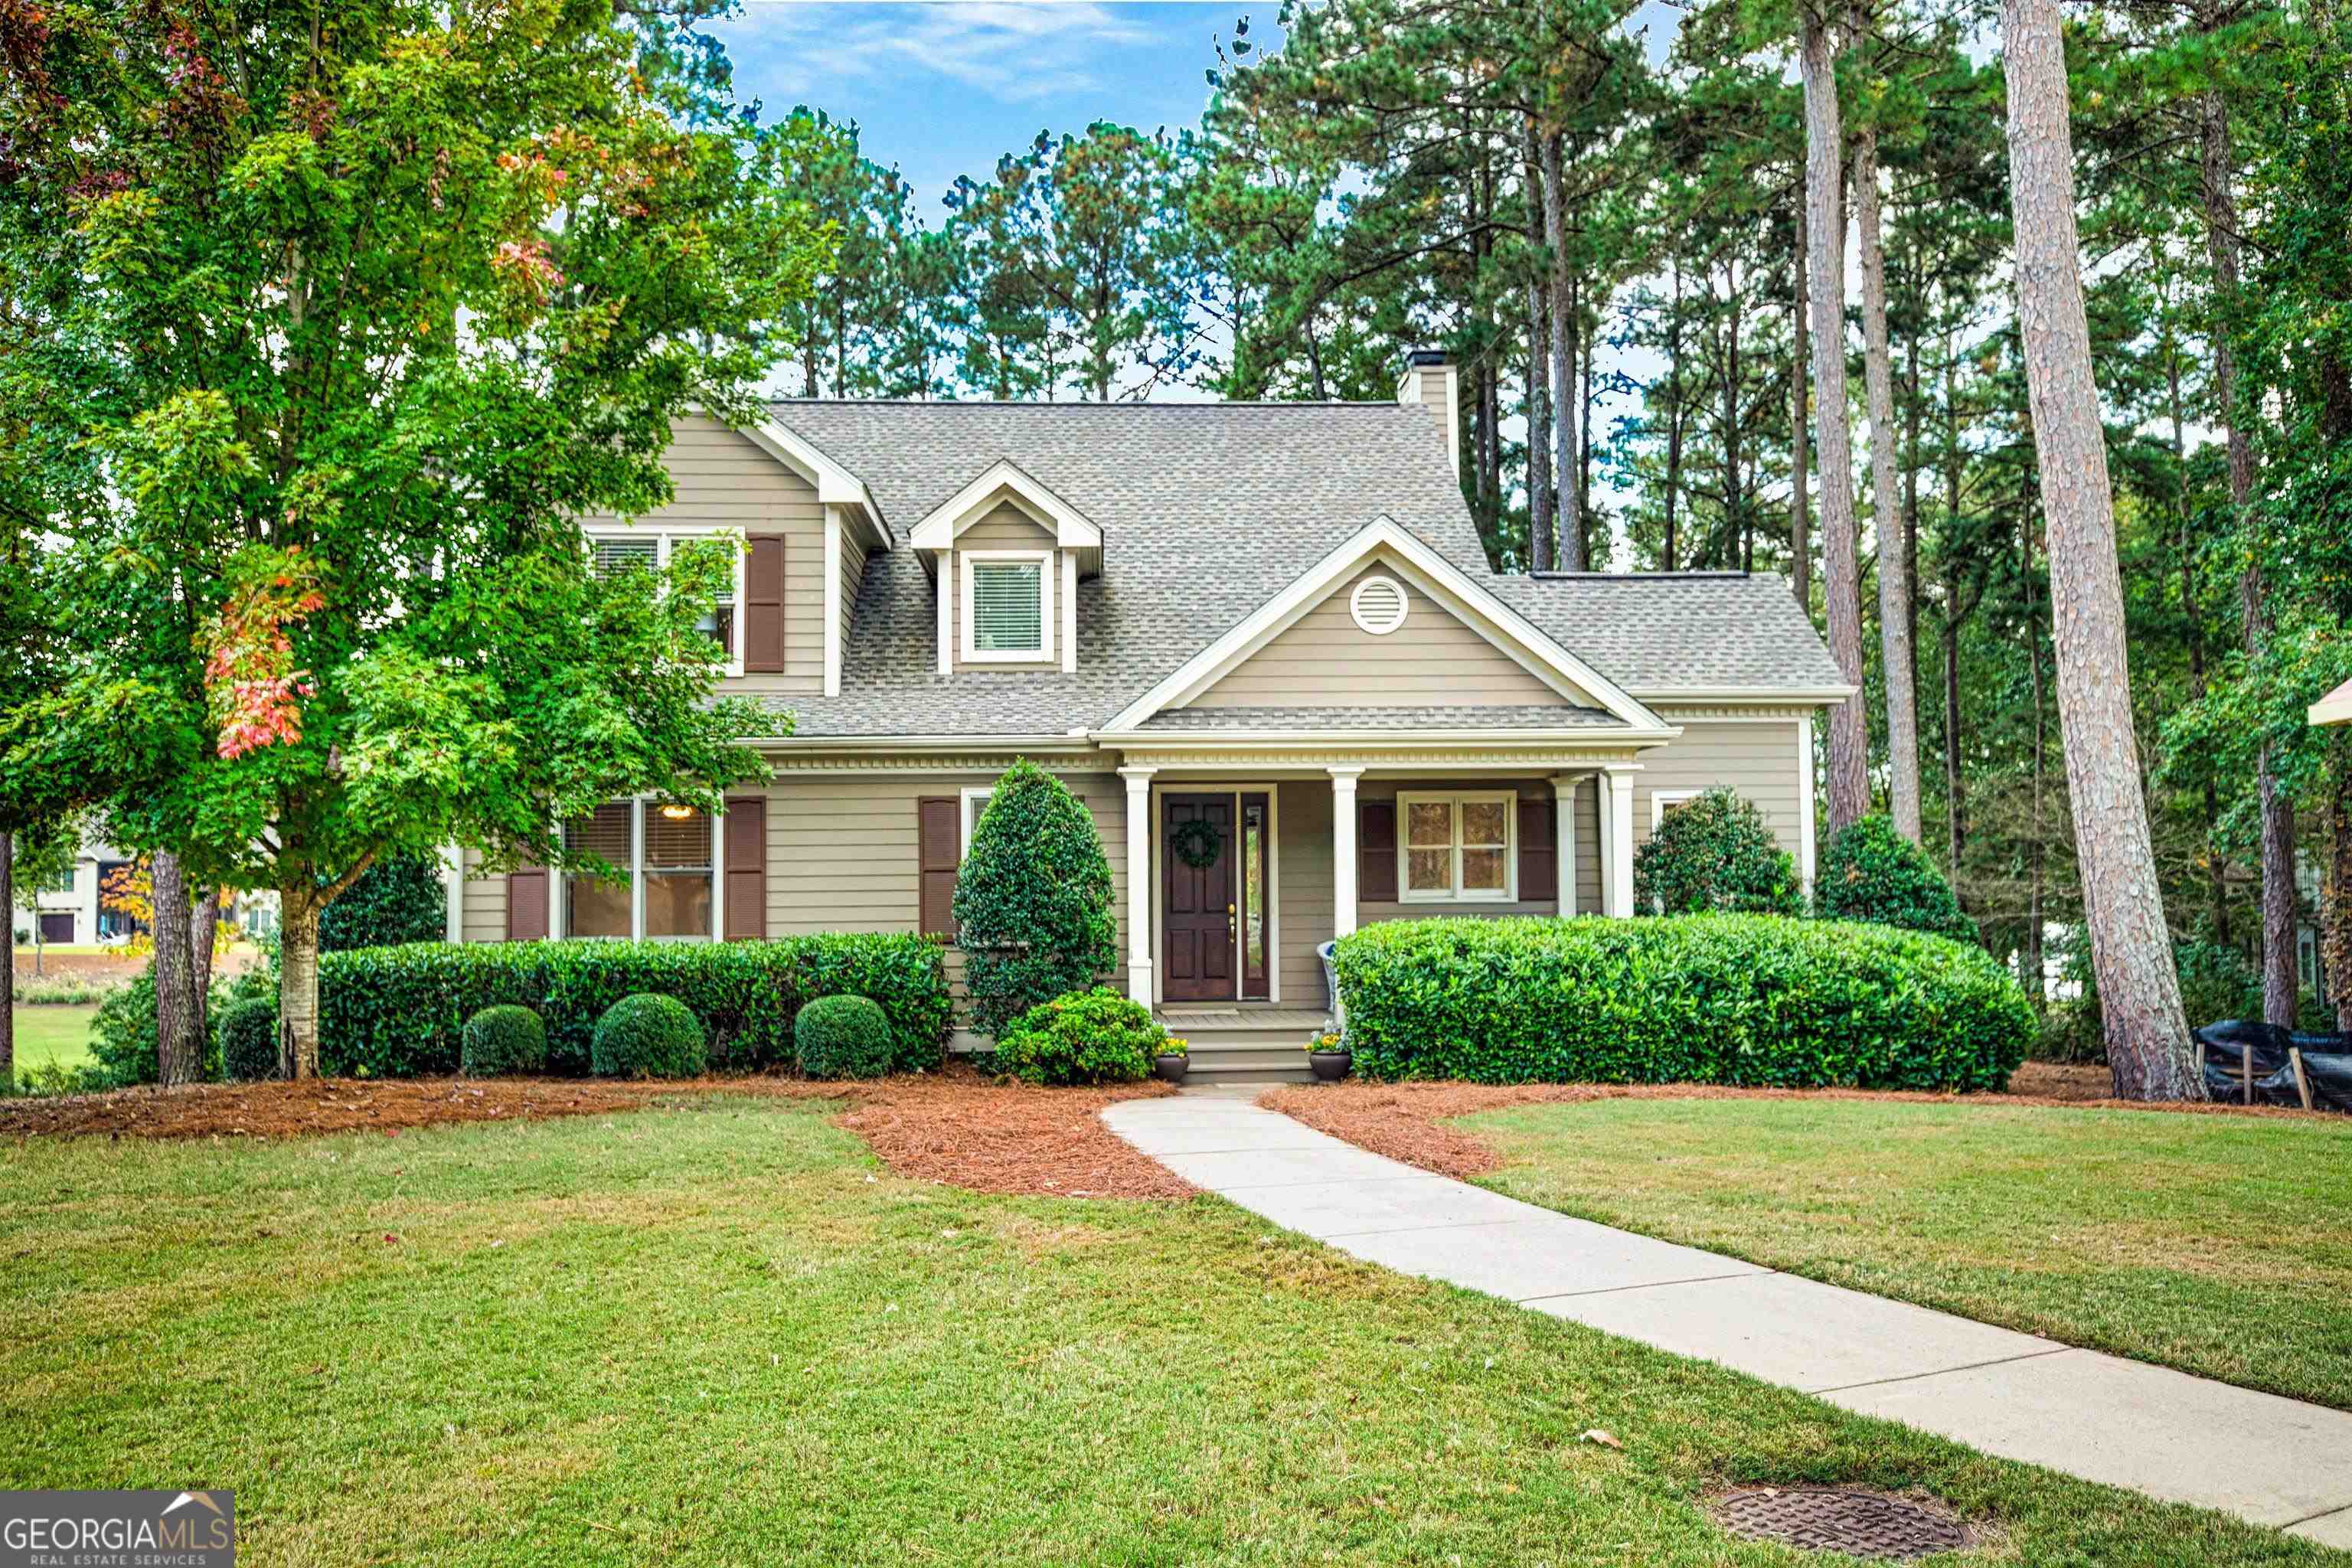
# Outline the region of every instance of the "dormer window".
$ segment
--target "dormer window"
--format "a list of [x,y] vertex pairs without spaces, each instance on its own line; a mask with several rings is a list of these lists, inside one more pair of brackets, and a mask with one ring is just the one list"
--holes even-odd
[[1054,658],[1054,555],[1052,552],[972,551],[957,552],[962,567],[962,658],[968,662],[1042,662]]

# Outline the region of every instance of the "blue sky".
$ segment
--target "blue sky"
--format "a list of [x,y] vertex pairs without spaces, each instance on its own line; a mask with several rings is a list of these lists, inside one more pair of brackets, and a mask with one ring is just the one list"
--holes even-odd
[[1114,5],[1098,0],[956,0],[936,4],[849,3],[845,0],[744,0],[742,16],[716,26],[734,62],[739,96],[761,100],[770,120],[803,102],[861,124],[865,154],[884,165],[896,163],[916,189],[919,209],[929,222],[940,216],[940,199],[960,173],[984,177],[1001,153],[1025,146],[1040,130],[1072,132],[1100,118],[1148,130],[1193,125],[1208,99],[1204,72],[1214,64],[1213,36],[1231,37],[1235,19],[1248,16],[1254,42],[1273,35],[1276,6],[1228,0]]

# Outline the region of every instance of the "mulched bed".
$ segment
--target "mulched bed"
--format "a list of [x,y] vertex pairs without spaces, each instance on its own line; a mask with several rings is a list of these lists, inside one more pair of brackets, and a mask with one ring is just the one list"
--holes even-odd
[[470,1122],[626,1113],[682,1094],[743,1094],[841,1100],[840,1124],[856,1132],[898,1173],[989,1193],[1123,1198],[1180,1198],[1195,1190],[1108,1131],[1098,1112],[1115,1101],[1173,1092],[1158,1082],[1099,1089],[1052,1089],[997,1084],[959,1064],[936,1074],[852,1084],[765,1077],[654,1083],[533,1079],[373,1080],[334,1079],[124,1089],[98,1095],[0,1100],[0,1138],[73,1135],[169,1139],[306,1136],[362,1131],[394,1135],[415,1129]]
[[2302,1117],[2331,1113],[2218,1104],[2157,1104],[2112,1099],[2112,1078],[2106,1067],[2029,1062],[2013,1076],[2008,1093],[1965,1095],[1846,1089],[1767,1089],[1704,1085],[1476,1085],[1449,1082],[1384,1084],[1358,1081],[1275,1089],[1259,1098],[1259,1103],[1358,1146],[1442,1174],[1467,1178],[1498,1168],[1500,1158],[1483,1140],[1444,1123],[1450,1119],[1513,1106],[1545,1103],[1588,1103],[1609,1100],[1774,1099],[1862,1100],[1979,1107],[2054,1107],[2200,1114]]

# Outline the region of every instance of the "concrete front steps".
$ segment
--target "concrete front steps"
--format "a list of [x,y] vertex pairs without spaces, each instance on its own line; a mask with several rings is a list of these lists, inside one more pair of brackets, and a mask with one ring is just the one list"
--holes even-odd
[[1312,1077],[1305,1047],[1309,1039],[1327,1026],[1328,1016],[1319,1011],[1244,1005],[1225,1006],[1164,1006],[1157,1014],[1168,1031],[1189,1041],[1191,1064],[1188,1082],[1196,1084],[1308,1082]]

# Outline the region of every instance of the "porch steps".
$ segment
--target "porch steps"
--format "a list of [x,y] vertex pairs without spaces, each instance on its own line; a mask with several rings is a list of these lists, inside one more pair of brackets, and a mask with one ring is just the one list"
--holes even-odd
[[1304,1048],[1308,1039],[1324,1026],[1327,1016],[1318,1011],[1243,1006],[1230,1009],[1191,1009],[1162,1007],[1158,1016],[1171,1033],[1188,1040],[1191,1058],[1190,1081],[1197,1083],[1279,1083],[1308,1081],[1312,1077]]

